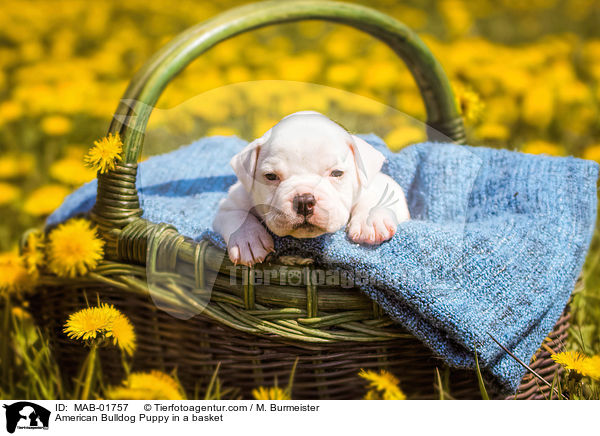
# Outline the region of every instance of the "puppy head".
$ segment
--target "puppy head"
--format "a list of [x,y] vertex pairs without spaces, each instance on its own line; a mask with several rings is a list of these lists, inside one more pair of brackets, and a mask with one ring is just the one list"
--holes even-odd
[[378,173],[384,161],[384,156],[360,138],[351,135],[340,126],[317,112],[299,112],[286,117],[262,136],[249,144],[230,161],[239,180],[252,197],[255,210],[272,232],[280,236],[290,235],[299,238],[315,237],[321,234],[334,232],[345,226],[350,216],[351,209],[362,187],[367,186],[374,175]]

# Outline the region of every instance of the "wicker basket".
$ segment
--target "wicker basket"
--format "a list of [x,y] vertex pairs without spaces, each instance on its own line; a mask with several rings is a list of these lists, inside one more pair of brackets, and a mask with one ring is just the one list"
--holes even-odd
[[[114,304],[132,319],[139,341],[134,363],[135,369],[177,369],[178,376],[188,391],[205,388],[217,364],[221,364],[219,375],[224,386],[239,388],[245,398],[255,386],[286,382],[294,361],[298,358],[293,394],[296,399],[361,398],[366,387],[357,374],[361,368],[386,368],[400,377],[402,389],[412,398],[433,398],[435,368],[448,372],[450,393],[457,398],[480,398],[474,372],[448,370],[423,344],[384,315],[380,309],[357,289],[314,284],[313,266],[260,265],[253,269],[234,268],[221,251],[206,242],[195,242],[179,234],[172,226],[143,221],[135,183],[138,160],[149,115],[162,90],[186,65],[217,43],[249,30],[273,24],[308,19],[326,20],[353,26],[385,42],[406,62],[418,85],[426,106],[429,139],[448,137],[462,144],[466,136],[446,74],[427,48],[410,29],[389,16],[359,5],[318,1],[256,3],[235,9],[187,30],[158,52],[135,76],[122,99],[109,130],[121,134],[124,142],[124,160],[112,171],[98,176],[97,202],[90,214],[106,242],[106,258],[95,271],[75,280],[42,275],[39,291],[31,303],[40,324],[54,332],[56,354],[67,381],[76,373],[85,351],[69,342],[60,330],[68,315],[97,299]],[[561,349],[567,333],[568,319],[566,312],[535,357],[531,367],[549,381],[558,369],[548,355]],[[103,373],[114,383],[122,377],[121,357],[111,349],[102,349]],[[530,376],[525,377],[516,398],[543,398],[548,388]],[[260,280],[264,268],[268,266],[270,281]],[[199,315],[184,321],[191,311]]]

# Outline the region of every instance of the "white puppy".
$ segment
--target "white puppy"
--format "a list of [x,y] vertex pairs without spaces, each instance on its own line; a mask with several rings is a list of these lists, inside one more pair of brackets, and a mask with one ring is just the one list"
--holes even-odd
[[318,112],[304,111],[287,116],[262,136],[249,144],[230,161],[239,181],[230,188],[227,197],[221,202],[212,227],[224,237],[231,262],[247,265],[262,262],[274,248],[273,240],[262,223],[278,236],[289,235],[298,238],[311,238],[326,233],[334,232],[347,225],[347,234],[352,241],[363,244],[378,244],[391,238],[394,234],[398,223],[409,219],[409,212],[402,189],[392,178],[380,172],[385,157],[363,140],[349,133],[339,125]]

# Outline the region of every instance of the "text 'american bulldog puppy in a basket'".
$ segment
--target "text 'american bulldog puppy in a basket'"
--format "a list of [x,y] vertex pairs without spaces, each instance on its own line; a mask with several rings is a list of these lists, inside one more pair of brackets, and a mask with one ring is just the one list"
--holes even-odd
[[312,238],[322,234],[335,232],[346,226],[348,237],[356,243],[373,245],[382,243],[394,235],[398,223],[409,219],[409,213],[403,190],[392,178],[380,172],[385,159],[382,154],[362,139],[349,133],[338,124],[318,112],[302,111],[285,117],[261,137],[253,141],[231,159],[231,165],[239,180],[230,189],[227,197],[221,202],[212,227],[223,236],[232,262],[249,266],[263,261],[274,248],[273,239],[264,226],[276,235],[300,238]]

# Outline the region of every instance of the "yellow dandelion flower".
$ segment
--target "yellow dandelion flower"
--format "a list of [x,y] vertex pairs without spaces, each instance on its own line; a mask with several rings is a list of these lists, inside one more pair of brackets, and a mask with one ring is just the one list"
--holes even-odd
[[45,257],[44,252],[45,245],[44,242],[44,236],[42,232],[38,231],[32,231],[27,236],[26,243],[22,253],[28,273],[31,277],[37,279],[39,275],[39,270],[44,264]]
[[553,354],[551,357],[553,361],[561,365],[567,369],[582,373],[584,369],[584,363],[587,357],[581,353],[577,351],[567,351],[556,354]]
[[12,307],[12,315],[18,320],[22,322],[31,321],[32,317],[30,313],[21,307]]
[[72,123],[70,119],[64,116],[60,115],[54,115],[52,116],[48,116],[43,119],[41,123],[41,127],[44,133],[51,136],[61,136],[66,134],[70,132],[72,128]]
[[94,146],[90,149],[84,159],[87,165],[103,174],[104,173],[109,170],[115,170],[116,162],[121,160],[121,154],[123,150],[123,144],[118,133],[114,135],[111,132],[108,136],[94,142]]
[[585,150],[583,154],[583,159],[594,160],[600,163],[600,144],[593,144],[595,145],[588,146]]
[[18,198],[20,194],[20,190],[16,187],[10,184],[6,183],[0,183],[0,206],[2,206],[14,203]]
[[374,389],[370,389],[372,390],[368,390],[364,397],[364,400],[382,400],[384,399],[382,393]]
[[0,157],[0,178],[9,179],[26,175],[32,171],[35,161],[34,157],[30,154],[26,153],[27,154],[7,154]]
[[401,391],[398,385],[400,381],[388,371],[382,370],[379,372],[361,370],[359,376],[368,381],[370,390],[378,391],[375,393],[367,393],[367,396],[374,397],[378,394],[381,395],[381,399],[386,400],[405,400],[406,398],[405,394]]
[[444,0],[438,3],[438,7],[444,19],[444,23],[451,37],[459,37],[463,36],[468,32],[472,25],[473,20],[470,13],[469,7],[462,0]]
[[402,92],[399,96],[399,105],[398,109],[411,117],[418,119],[423,119],[425,116],[425,108],[423,100],[420,94],[416,91],[411,89],[411,90]]
[[[278,70],[278,75],[284,79],[302,82],[309,82],[317,77],[322,70],[323,66],[323,61],[322,57],[315,53],[307,53],[296,56],[282,56],[278,61],[276,67]],[[269,74],[269,79],[273,75]]]
[[61,277],[73,277],[86,274],[89,270],[94,269],[103,257],[103,241],[96,236],[96,230],[92,228],[89,222],[84,219],[73,219],[60,225],[50,233],[47,246],[46,252],[48,259],[48,267],[52,272]]
[[27,274],[27,270],[24,259],[15,252],[7,252],[3,253],[0,253],[0,294],[7,294],[20,292],[30,290],[33,283],[31,277]]
[[557,144],[550,142],[542,140],[534,140],[529,142],[528,142],[522,146],[521,151],[525,153],[534,154],[545,154],[557,156],[562,156],[566,154],[563,148]]
[[351,58],[356,47],[356,38],[353,38],[353,33],[347,29],[340,29],[329,34],[329,36],[325,42],[325,49],[330,56],[330,57],[338,59],[347,59]]
[[98,307],[94,307],[83,309],[70,315],[65,325],[64,331],[69,338],[79,340],[85,341],[99,337],[103,337],[110,328],[112,322],[116,315],[116,310],[112,305],[102,304]]
[[523,119],[531,125],[542,129],[546,128],[554,117],[554,107],[555,105],[553,92],[547,88],[549,87],[544,83],[530,88],[525,95],[522,108],[522,113]]
[[366,66],[365,74],[361,74],[361,80],[366,88],[371,88],[388,90],[397,86],[399,81],[398,74],[398,67],[394,62],[388,61],[374,61]]
[[99,306],[83,309],[71,315],[65,324],[64,331],[70,339],[87,341],[94,339],[112,339],[112,343],[128,354],[131,355],[135,349],[136,338],[132,324],[127,317],[112,305],[104,303]]
[[96,176],[96,172],[93,170],[85,167],[79,159],[76,159],[67,157],[67,158],[56,161],[51,165],[49,170],[50,174],[54,179],[67,185],[78,186],[93,180]]
[[472,88],[456,82],[453,87],[455,94],[455,98],[460,112],[466,123],[473,124],[480,120],[483,114],[485,106],[479,95]]
[[334,84],[339,85],[343,87],[347,87],[351,86],[357,82],[360,77],[360,70],[355,66],[350,64],[344,63],[336,64],[329,67],[326,74],[327,80]]
[[397,386],[399,382],[397,378],[387,371],[383,370],[378,373],[372,371],[360,370],[359,376],[368,381],[372,387],[379,390],[383,390],[387,389],[392,386]]
[[23,112],[22,106],[18,102],[12,101],[5,101],[0,104],[0,125],[6,122],[10,122],[20,118]]
[[24,203],[23,210],[30,215],[35,216],[42,216],[47,215],[54,211],[57,207],[61,205],[64,199],[70,192],[70,190],[64,186],[51,184],[53,185],[47,185],[37,189],[30,193]]
[[571,371],[575,371],[581,375],[590,377],[594,379],[600,380],[600,355],[591,357],[588,357],[581,353],[576,351],[568,351],[552,355],[551,358],[556,362],[560,364],[568,370]]
[[252,80],[252,74],[250,70],[246,67],[238,65],[233,65],[228,68],[225,74],[228,81],[233,83],[240,82],[244,82]]
[[485,123],[479,127],[476,131],[477,136],[484,140],[493,140],[502,141],[508,139],[510,135],[509,129],[505,125],[497,123]]
[[120,348],[129,355],[132,355],[136,346],[136,338],[133,326],[128,318],[121,313],[118,313],[112,321],[110,328],[106,335],[113,338],[113,344]]
[[10,178],[14,177],[18,175],[17,170],[17,158],[13,155],[6,155],[4,156],[0,156],[0,178]]
[[389,146],[391,150],[396,151],[407,145],[425,141],[426,139],[426,133],[423,127],[404,125],[396,128],[386,135],[384,139],[385,143]]
[[253,389],[252,394],[255,400],[291,400],[289,393],[285,390],[276,386],[270,387],[262,387],[262,386],[257,389]]
[[573,79],[562,83],[557,89],[558,99],[561,105],[566,105],[585,104],[590,98],[590,87],[577,79]]
[[185,397],[183,390],[179,383],[172,377],[159,371],[154,370],[147,373],[138,372],[130,374],[121,386],[111,387],[107,390],[106,395],[107,399],[114,400],[183,400]]
[[592,357],[585,359],[582,365],[582,374],[590,377],[596,380],[600,380],[600,354]]

